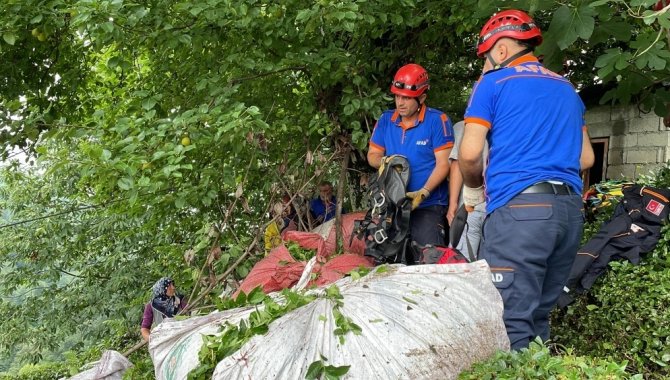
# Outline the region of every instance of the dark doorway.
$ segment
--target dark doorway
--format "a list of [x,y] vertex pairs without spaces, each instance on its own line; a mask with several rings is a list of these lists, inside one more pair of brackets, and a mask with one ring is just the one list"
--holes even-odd
[[604,138],[595,138],[590,140],[594,151],[595,158],[594,165],[587,171],[585,171],[583,180],[585,189],[588,189],[592,185],[599,183],[606,179],[605,173],[607,168],[609,144],[609,137]]

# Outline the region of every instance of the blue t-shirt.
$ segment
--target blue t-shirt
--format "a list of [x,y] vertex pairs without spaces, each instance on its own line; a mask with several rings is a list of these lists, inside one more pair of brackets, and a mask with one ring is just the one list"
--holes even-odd
[[528,187],[541,181],[560,181],[569,185],[577,194],[581,193],[580,160],[582,145],[582,132],[585,127],[584,114],[585,108],[571,83],[563,77],[543,67],[533,55],[528,55],[518,58],[505,68],[485,73],[475,85],[465,113],[465,123],[478,123],[488,128],[489,160],[485,175],[485,184],[487,199],[487,210],[489,214]]
[[[335,217],[336,211],[336,206],[337,202],[335,196],[332,196],[330,202],[326,204],[319,198],[312,199],[310,207],[312,212],[313,217],[316,219],[323,217],[321,223],[325,222]],[[343,207],[342,211],[343,215],[345,213],[345,209]]]
[[[410,164],[410,176],[407,191],[416,191],[422,188],[430,176],[436,165],[435,152],[451,148],[454,142],[454,135],[451,120],[441,111],[423,105],[418,118],[413,126],[405,127],[401,124],[401,118],[397,111],[391,110],[384,112],[377,122],[370,140],[370,145],[383,151],[386,156],[397,154],[405,156]],[[434,205],[447,205],[448,199],[448,183],[445,179],[437,188],[432,190],[430,196],[421,203],[420,207],[426,207]]]

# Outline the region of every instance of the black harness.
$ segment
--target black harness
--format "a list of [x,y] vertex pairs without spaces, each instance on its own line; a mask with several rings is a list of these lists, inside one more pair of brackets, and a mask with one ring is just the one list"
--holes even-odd
[[406,189],[410,173],[409,163],[405,157],[395,154],[385,166],[382,174],[374,173],[369,182],[370,208],[363,220],[356,220],[350,242],[354,236],[365,241],[365,255],[374,258],[376,265],[387,263],[396,263],[413,264],[413,254],[406,255],[407,247],[410,240],[410,223],[411,203],[406,197]]

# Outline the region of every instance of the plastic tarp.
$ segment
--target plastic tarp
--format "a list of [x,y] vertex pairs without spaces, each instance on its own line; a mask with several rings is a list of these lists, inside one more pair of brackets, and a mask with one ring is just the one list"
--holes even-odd
[[288,250],[284,245],[273,248],[269,254],[255,265],[241,284],[235,296],[241,291],[247,293],[251,292],[255,287],[261,286],[264,292],[268,293],[291,287],[298,282],[305,267],[305,263],[296,261],[291,255]]
[[[234,297],[241,292],[248,293],[260,285],[266,294],[295,286],[301,278],[306,267],[306,263],[295,260],[284,246],[278,246],[270,254],[255,265],[240,286]],[[312,265],[308,267],[309,271],[305,274],[314,278],[305,286],[315,285],[319,286],[331,283],[343,277],[351,271],[361,267],[373,267],[369,258],[351,254],[343,254],[324,262],[317,257]]]
[[74,376],[69,378],[69,380],[121,380],[125,371],[133,365],[132,363],[119,352],[112,350],[103,351],[103,354],[98,362],[94,363],[93,367]]
[[[317,227],[312,232],[296,231],[292,231],[286,232],[285,236],[286,240],[297,242],[300,246],[304,248],[317,250],[317,255],[321,257],[327,258],[335,251],[336,245],[336,235],[335,220],[333,219]],[[354,221],[364,219],[366,212],[353,212],[342,215],[342,225],[343,247],[344,251],[352,254],[363,255],[365,250],[365,242],[361,239],[356,238],[350,239],[354,229]]]
[[166,319],[152,330],[149,346],[149,350],[155,370],[156,379],[169,380],[186,379],[189,372],[199,365],[198,355],[203,343],[203,335],[209,335],[217,333],[220,329],[221,324],[227,321],[232,324],[238,324],[240,320],[245,319],[256,309],[248,307],[212,313],[206,316],[182,320],[178,320],[170,318]]
[[[334,282],[358,267],[373,267],[372,260],[363,256],[365,248],[364,242],[356,237],[349,244],[355,220],[363,219],[365,215],[362,211],[343,215],[343,231],[344,249],[347,253],[331,258],[336,246],[336,234],[334,220],[324,223],[312,232],[290,231],[285,234],[286,240],[296,242],[303,248],[316,250],[317,260],[310,273],[317,279],[308,284],[322,285]],[[306,263],[294,259],[283,244],[272,249],[269,254],[255,265],[244,280],[234,296],[242,292],[248,293],[260,285],[264,292],[268,293],[292,287],[297,284],[305,268]]]
[[[499,294],[492,283],[488,265],[484,260],[469,264],[394,266],[386,273],[375,273],[358,280],[346,278],[336,282],[343,297],[340,312],[362,328],[361,335],[347,334],[343,345],[333,333],[337,327],[332,312],[335,301],[322,297],[274,321],[265,335],[253,337],[237,352],[221,361],[214,372],[213,379],[289,379],[304,378],[310,364],[324,356],[328,359],[327,365],[340,366],[351,365],[344,378],[359,379],[452,379],[474,362],[487,359],[500,349],[509,351],[509,342],[502,317],[503,305]],[[324,293],[324,288],[316,291]]]
[[[337,327],[333,312],[335,301],[325,297],[324,287],[309,291],[320,296],[315,300],[270,323],[268,334],[253,337],[235,353],[218,363],[212,379],[291,379],[304,378],[310,364],[321,359],[321,354],[328,359],[326,365],[351,366],[344,378],[357,379],[452,379],[475,362],[489,358],[498,349],[509,350],[509,343],[502,318],[503,306],[499,293],[493,285],[489,268],[484,260],[466,264],[401,266],[389,266],[385,272],[375,272],[354,281],[349,276],[336,282],[342,296],[340,312],[361,327],[361,334],[347,333],[343,345],[333,333]],[[179,321],[168,320],[153,331],[150,348],[158,379],[186,379],[186,373],[197,366],[197,356],[202,344],[202,334],[213,333],[226,321],[235,325],[250,315],[254,308],[243,308],[214,313],[208,316]]]

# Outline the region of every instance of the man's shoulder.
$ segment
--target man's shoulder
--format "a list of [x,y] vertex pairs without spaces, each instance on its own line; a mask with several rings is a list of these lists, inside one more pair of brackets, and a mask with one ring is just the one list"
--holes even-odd
[[380,117],[379,120],[380,121],[388,122],[392,120],[396,111],[397,110],[391,109],[384,111]]
[[426,107],[425,116],[426,119],[434,118],[435,119],[442,120],[449,119],[448,115],[443,111],[439,109],[430,107]]

